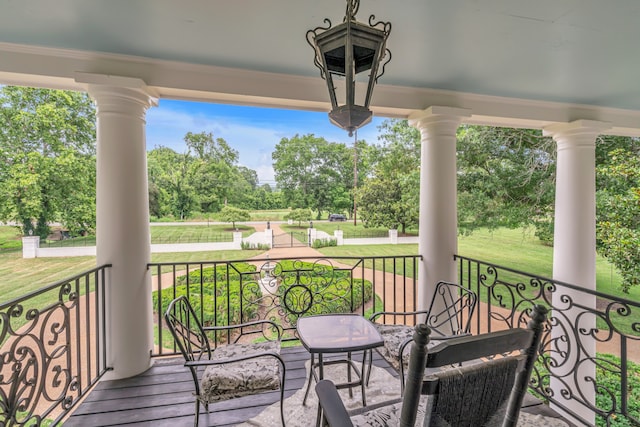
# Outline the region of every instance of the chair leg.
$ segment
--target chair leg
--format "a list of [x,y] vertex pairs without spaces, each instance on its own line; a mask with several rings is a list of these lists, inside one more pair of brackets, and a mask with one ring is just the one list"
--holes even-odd
[[281,385],[280,390],[280,413],[281,417],[282,427],[285,427],[285,423],[284,406],[284,385]]
[[195,405],[195,406],[194,427],[198,427],[199,423],[199,414],[200,402],[198,398],[196,398]]
[[284,394],[285,388],[286,372],[284,362],[280,359],[277,360],[280,362],[281,368],[280,391],[280,413],[281,417],[282,427],[285,427],[284,403]]
[[402,355],[400,358],[400,386],[401,384],[400,396],[403,396],[404,392],[405,384],[405,378],[404,365]]
[[366,385],[368,388],[370,379],[372,367],[373,354],[373,350],[371,349],[368,350],[369,355],[369,359],[368,368],[366,379]]

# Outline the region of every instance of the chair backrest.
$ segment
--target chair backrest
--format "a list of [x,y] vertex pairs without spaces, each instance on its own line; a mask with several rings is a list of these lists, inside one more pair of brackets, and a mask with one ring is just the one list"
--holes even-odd
[[455,283],[440,281],[436,285],[425,322],[432,330],[434,334],[431,338],[436,339],[438,334],[449,335],[457,335],[468,333],[470,329],[472,314],[475,308],[477,301],[477,296],[473,291]]
[[[417,412],[416,390],[429,397],[426,412],[425,425],[480,426],[489,425],[515,426],[537,355],[548,310],[542,306],[535,306],[531,312],[531,319],[526,329],[519,328],[471,336],[456,337],[443,342],[428,350],[425,363],[427,375],[423,377],[419,372],[420,367],[410,365],[403,405],[403,411]],[[444,367],[448,367],[432,374],[431,369]]]
[[193,361],[200,360],[203,356],[210,360],[211,356],[211,348],[204,330],[195,312],[188,299],[184,296],[180,296],[172,301],[169,305],[164,316],[168,327],[172,334],[174,339],[186,361]]

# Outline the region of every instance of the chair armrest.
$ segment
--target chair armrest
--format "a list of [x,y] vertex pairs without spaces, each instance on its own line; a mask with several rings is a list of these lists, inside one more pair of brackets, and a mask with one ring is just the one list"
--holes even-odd
[[325,420],[329,427],[353,427],[353,426],[348,413],[340,397],[334,384],[328,380],[322,380],[317,383],[315,388],[323,414]]
[[273,357],[277,359],[283,369],[284,369],[284,362],[280,355],[276,353],[272,352],[265,352],[261,353],[235,357],[231,358],[217,359],[204,359],[184,362],[184,366],[189,367],[198,367],[216,365],[224,364],[243,361],[251,359],[259,358],[264,357]]
[[279,325],[272,321],[268,320],[258,320],[239,324],[223,326],[215,326],[203,327],[204,332],[228,331],[234,329],[246,328],[263,324],[267,324],[277,331],[277,340],[280,341],[282,336],[282,331]]
[[428,314],[430,310],[418,310],[416,311],[386,311],[376,312],[372,314],[369,316],[369,320],[373,322],[376,318],[381,316],[384,315],[388,315],[405,316],[421,314]]
[[469,332],[466,332],[458,334],[450,335],[445,335],[436,329],[431,327],[432,333],[434,332],[439,335],[435,336],[430,336],[430,341],[442,341],[473,335]]

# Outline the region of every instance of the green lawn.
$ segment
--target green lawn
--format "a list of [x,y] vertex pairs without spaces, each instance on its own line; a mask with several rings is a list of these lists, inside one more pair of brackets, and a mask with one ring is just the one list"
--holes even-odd
[[[339,222],[317,221],[313,221],[313,227],[318,230],[326,232],[331,236],[333,236],[335,230],[342,230],[344,238],[384,237],[388,237],[388,229],[384,228],[366,228],[361,221],[354,225],[352,221]],[[287,232],[305,230],[309,227],[309,222],[303,221],[299,227],[298,222],[294,222],[292,225],[284,224],[280,224],[281,229]],[[407,235],[417,235],[417,230],[407,230]]]
[[[552,276],[552,248],[540,244],[534,236],[521,230],[500,229],[493,232],[482,230],[474,232],[471,236],[460,236],[459,241],[459,254],[523,271],[548,277]],[[22,259],[19,252],[0,252],[0,301],[7,301],[65,278],[93,268],[95,264],[95,257],[49,258]],[[417,254],[417,245],[370,245],[368,246],[347,246],[322,248],[321,252],[328,256],[379,256],[412,255]],[[242,259],[254,256],[262,252],[255,250],[249,251],[219,251],[186,253],[152,254],[153,262],[192,262],[209,260]],[[634,300],[640,300],[640,288],[633,288],[629,294],[625,294],[619,290],[620,277],[605,259],[597,257],[597,287],[601,292]],[[19,239],[17,227],[1,226],[0,231],[0,241]],[[155,232],[170,231],[175,227],[169,226],[153,226]],[[321,223],[329,227],[344,227],[346,223]],[[188,230],[197,226],[175,228]],[[411,275],[411,268],[406,274]]]
[[21,250],[21,231],[19,227],[9,226],[0,226],[0,252],[7,250]]
[[[249,211],[251,221],[283,221],[290,212],[290,209],[275,209],[273,210],[263,210]],[[186,222],[219,221],[219,214],[213,213],[209,214],[197,214],[188,219]],[[163,222],[167,221],[174,222],[174,219],[166,218],[159,220],[154,218],[153,222]]]
[[[91,269],[97,265],[95,257],[36,258],[32,259],[22,259],[22,252],[11,252],[9,253],[0,253],[0,304],[44,287],[48,285]],[[219,251],[152,254],[152,262],[191,262],[246,259],[258,255],[262,251],[252,250],[237,250],[235,251]]]
[[[552,277],[553,249],[540,243],[537,238],[521,229],[514,230],[502,228],[491,232],[487,230],[479,230],[468,236],[460,236],[458,240],[458,254],[463,256],[546,277]],[[413,244],[394,245],[344,246],[323,248],[319,251],[328,256],[380,256],[413,255],[418,253],[417,245]],[[636,301],[640,299],[640,288],[633,288],[628,295],[620,290],[621,278],[609,262],[598,255],[596,261],[596,276],[597,288],[600,292]],[[406,272],[410,275],[411,271]]]
[[[210,225],[154,225],[150,227],[151,240],[151,244],[182,243],[228,242],[232,241],[232,234],[235,230],[242,232],[243,237],[247,237],[255,232],[255,228],[251,226],[242,224],[236,224],[236,229],[233,228],[231,224],[212,224]],[[96,236],[88,236],[79,238],[56,241],[48,241],[46,247],[92,246],[96,244]]]

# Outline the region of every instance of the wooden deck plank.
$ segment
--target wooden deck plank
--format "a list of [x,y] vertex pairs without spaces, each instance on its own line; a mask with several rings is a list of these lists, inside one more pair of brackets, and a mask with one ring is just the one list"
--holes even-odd
[[[131,378],[111,381],[101,381],[64,424],[65,427],[108,426],[149,426],[158,427],[193,426],[195,403],[192,395],[193,385],[190,373],[184,368],[182,357],[156,359],[154,366],[140,375]],[[233,426],[256,416],[267,407],[279,401],[279,391],[275,391],[219,402],[209,405],[210,412],[208,416],[201,405],[201,426]],[[307,375],[305,364],[310,358],[309,353],[301,346],[282,348],[282,356],[286,366],[285,399],[306,385]],[[533,397],[528,397],[523,406],[529,412],[550,415],[554,412]],[[377,352],[373,352],[375,365],[385,369],[395,377],[399,375]],[[362,356],[354,355],[355,360]]]

